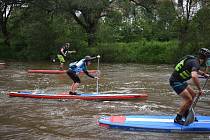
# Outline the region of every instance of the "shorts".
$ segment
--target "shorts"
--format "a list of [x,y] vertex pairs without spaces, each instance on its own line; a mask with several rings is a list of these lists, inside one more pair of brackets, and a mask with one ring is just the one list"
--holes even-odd
[[67,73],[70,78],[75,82],[73,83],[81,83],[81,81],[77,74],[73,72],[70,70],[68,70]]
[[59,63],[65,63],[65,60],[63,56],[58,54],[57,56],[59,61],[61,62]]
[[185,82],[174,82],[170,81],[170,85],[173,89],[178,95],[186,89],[188,85],[188,83],[184,81]]

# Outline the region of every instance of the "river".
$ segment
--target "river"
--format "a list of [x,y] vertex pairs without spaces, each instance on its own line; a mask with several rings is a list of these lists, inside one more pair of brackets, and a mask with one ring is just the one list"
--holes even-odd
[[[43,62],[35,62],[31,63],[27,62],[7,62],[7,67],[0,69],[0,140],[9,140],[13,139],[18,140],[65,140],[69,139],[74,140],[133,140],[142,139],[157,140],[170,139],[168,140],[181,139],[185,140],[188,139],[210,139],[210,134],[190,134],[168,133],[140,132],[122,131],[122,130],[102,128],[97,125],[97,118],[102,115],[119,115],[128,114],[151,115],[175,115],[180,102],[180,97],[173,92],[168,83],[169,76],[173,69],[171,65],[153,65],[131,64],[100,64],[101,76],[99,82],[99,92],[108,93],[147,93],[149,97],[147,100],[129,101],[95,101],[73,100],[56,100],[38,99],[15,97],[10,97],[6,94],[10,91],[27,90],[42,90],[48,93],[55,92],[69,91],[69,87],[72,82],[66,74],[37,74],[27,73],[27,69],[56,69],[56,65]],[[196,113],[202,115],[206,115],[210,116],[210,92],[200,99],[196,107]],[[82,85],[80,85],[79,92],[96,92],[96,80],[90,78],[86,76],[81,76]],[[89,69],[96,69],[97,64],[93,64]],[[209,81],[205,90],[210,91]],[[205,82],[203,79],[202,84]]]

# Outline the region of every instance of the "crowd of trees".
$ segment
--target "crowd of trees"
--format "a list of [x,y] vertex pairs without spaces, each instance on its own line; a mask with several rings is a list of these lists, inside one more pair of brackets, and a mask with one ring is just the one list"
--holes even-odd
[[122,62],[157,63],[172,63],[184,55],[190,53],[194,54],[199,48],[203,47],[210,48],[210,1],[208,0],[0,0],[0,58],[11,58],[29,60],[40,60],[49,59],[49,57],[55,55],[59,47],[66,42],[70,42],[73,49],[78,51],[75,58],[87,55],[95,55],[99,54],[103,56],[102,60],[106,62]]

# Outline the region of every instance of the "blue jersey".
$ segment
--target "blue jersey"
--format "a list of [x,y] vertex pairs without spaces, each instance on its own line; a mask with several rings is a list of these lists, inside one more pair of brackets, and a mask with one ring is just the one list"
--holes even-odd
[[209,67],[210,67],[210,56],[209,56],[206,62],[206,66]]
[[83,71],[83,72],[86,71],[87,71],[87,66],[85,62],[85,59],[82,59],[78,62],[74,62],[69,64],[69,69],[73,72],[77,74],[78,74]]

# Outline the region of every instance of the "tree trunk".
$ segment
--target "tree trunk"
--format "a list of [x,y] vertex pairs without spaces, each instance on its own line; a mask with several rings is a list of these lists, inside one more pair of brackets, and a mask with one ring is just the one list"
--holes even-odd
[[88,43],[88,47],[93,47],[96,43],[96,32],[97,28],[96,24],[94,24],[90,25],[90,26],[86,28],[87,36]]
[[2,32],[4,40],[4,44],[8,47],[12,46],[11,45],[10,40],[10,35],[8,31],[7,32],[7,27],[5,22],[2,26]]

